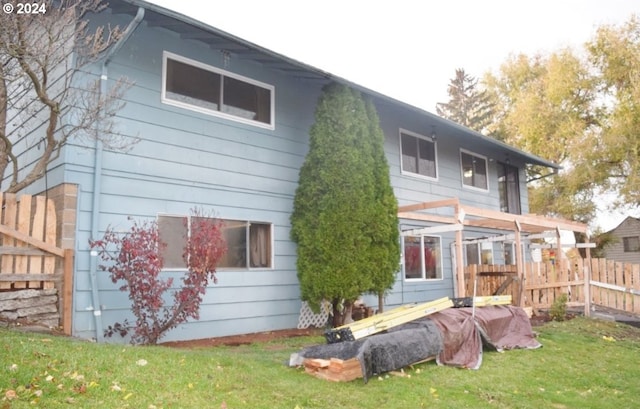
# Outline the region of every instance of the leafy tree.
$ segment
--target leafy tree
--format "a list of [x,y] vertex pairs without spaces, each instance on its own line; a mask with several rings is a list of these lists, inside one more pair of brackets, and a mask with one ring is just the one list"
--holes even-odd
[[586,222],[595,214],[597,195],[606,192],[618,198],[613,207],[637,207],[640,203],[640,105],[640,20],[633,15],[626,23],[619,26],[607,25],[599,27],[585,49],[586,60],[579,58],[576,52],[566,49],[549,54],[530,57],[523,55],[512,57],[502,65],[498,75],[486,74],[483,83],[496,104],[496,114],[490,128],[492,135],[522,149],[560,164],[564,168],[556,175],[548,176],[545,170],[535,168],[529,169],[530,191],[530,205],[532,212],[557,215]]
[[[114,131],[112,118],[122,105],[120,97],[130,84],[122,78],[105,93],[100,93],[100,78],[82,84],[74,82],[83,68],[99,60],[106,50],[120,38],[122,33],[118,28],[100,27],[90,30],[86,18],[87,14],[101,12],[106,6],[99,0],[43,0],[38,3],[39,14],[0,13],[0,187],[6,192],[18,192],[44,176],[48,164],[58,156],[61,148],[72,137],[88,140],[101,140],[108,148],[125,149],[135,140],[125,138]],[[33,154],[19,155],[26,150],[31,150]]]
[[324,88],[316,109],[315,122],[310,131],[310,147],[301,170],[294,201],[291,236],[298,246],[297,268],[302,298],[316,311],[323,300],[331,301],[334,312],[334,325],[340,325],[350,313],[352,303],[364,292],[380,292],[392,286],[399,256],[396,212],[397,205],[390,189],[387,164],[382,149],[382,136],[373,105],[364,101],[360,93],[346,86],[333,83]]
[[465,72],[464,69],[456,69],[455,76],[450,82],[447,91],[450,97],[449,102],[443,103],[437,103],[436,108],[437,114],[445,118],[479,132],[484,131],[486,126],[490,123],[492,115],[492,103],[486,91],[481,91],[477,88],[478,80]]
[[521,149],[559,164],[564,168],[560,173],[551,175],[547,168],[533,167],[528,169],[528,182],[536,182],[529,184],[529,201],[532,212],[588,221],[596,211],[593,200],[593,171],[585,160],[593,146],[589,142],[599,131],[599,122],[594,103],[596,96],[594,85],[588,66],[568,48],[547,56],[537,55],[531,58],[524,55],[513,56],[501,66],[498,75],[486,74],[484,81],[488,93],[495,103],[495,120],[489,127],[491,135]]
[[[167,332],[190,319],[198,319],[202,298],[210,281],[217,282],[216,273],[216,266],[227,250],[226,243],[223,237],[221,221],[208,217],[204,217],[202,211],[194,210],[190,223],[190,235],[187,239],[183,255],[187,268],[180,289],[172,291],[173,279],[160,277],[163,266],[163,260],[159,252],[165,244],[160,241],[157,223],[153,222],[134,223],[130,230],[122,234],[109,227],[102,239],[90,242],[91,247],[97,249],[99,257],[107,264],[99,265],[100,270],[109,272],[113,283],[124,282],[120,290],[129,292],[129,298],[132,302],[132,311],[136,319],[135,326],[131,326],[126,319],[123,323],[116,323],[104,332],[108,336],[117,333],[124,336],[133,329],[131,343],[156,344]],[[166,295],[169,291],[173,297],[173,303],[167,306]]]
[[616,204],[621,205],[627,204],[636,206],[640,205],[640,21],[637,16],[633,16],[622,26],[611,26],[607,25],[599,27],[593,40],[586,45],[596,72],[598,88],[601,92],[602,108],[606,115],[600,137],[590,142],[598,147],[590,158],[595,177],[602,182],[602,188],[618,194],[619,200]]

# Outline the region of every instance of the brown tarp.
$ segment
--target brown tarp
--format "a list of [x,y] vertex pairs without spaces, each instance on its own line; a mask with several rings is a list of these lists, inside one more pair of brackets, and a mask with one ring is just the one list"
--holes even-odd
[[483,344],[498,351],[517,348],[537,348],[542,346],[534,337],[528,317],[522,308],[510,306],[483,306],[475,309],[475,315],[472,308],[450,308],[390,329],[385,333],[376,334],[354,341],[348,341],[325,345],[312,346],[292,355],[289,362],[291,366],[301,365],[304,358],[337,359],[347,360],[355,357],[359,359],[365,382],[373,375],[402,368],[413,363],[435,356],[438,364],[474,369],[478,369],[482,362]]
[[535,339],[528,317],[522,308],[511,306],[488,306],[475,309],[475,314],[472,308],[454,308],[441,311],[431,315],[429,319],[435,323],[442,333],[444,344],[443,350],[437,357],[438,364],[456,366],[473,369],[478,369],[482,362],[482,353],[483,343],[499,351],[517,348],[527,348],[532,349],[541,347],[540,343]]

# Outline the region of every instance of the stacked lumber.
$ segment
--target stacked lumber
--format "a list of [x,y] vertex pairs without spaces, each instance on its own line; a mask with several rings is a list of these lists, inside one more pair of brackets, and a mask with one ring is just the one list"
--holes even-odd
[[391,328],[429,315],[442,310],[452,307],[453,303],[447,296],[430,302],[419,304],[404,305],[380,314],[344,325],[325,332],[325,337],[328,343],[334,343],[348,341],[352,341],[387,330]]
[[321,379],[337,382],[346,382],[363,377],[361,366],[359,360],[356,358],[352,358],[347,360],[343,360],[335,358],[329,359],[306,359],[302,362],[305,368],[305,372]]
[[453,308],[474,307],[492,306],[501,305],[510,305],[512,302],[512,295],[493,295],[491,296],[480,296],[472,297],[452,298]]

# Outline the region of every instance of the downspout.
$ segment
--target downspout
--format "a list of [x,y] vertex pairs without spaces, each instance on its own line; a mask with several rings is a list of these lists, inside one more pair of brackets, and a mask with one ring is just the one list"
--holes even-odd
[[[103,145],[100,139],[96,137],[95,146],[95,153],[92,204],[91,229],[91,236],[92,240],[98,239],[99,229],[100,201],[101,192],[102,174]],[[108,65],[113,57],[130,37],[141,22],[144,17],[145,12],[144,8],[139,7],[136,15],[125,30],[121,38],[111,47],[107,51],[102,63],[100,87],[100,96],[107,95],[108,69]],[[101,312],[102,308],[100,301],[97,280],[98,261],[97,252],[91,250],[90,265],[90,282],[92,294],[92,299],[94,320],[96,331],[96,341],[100,342],[104,340]]]

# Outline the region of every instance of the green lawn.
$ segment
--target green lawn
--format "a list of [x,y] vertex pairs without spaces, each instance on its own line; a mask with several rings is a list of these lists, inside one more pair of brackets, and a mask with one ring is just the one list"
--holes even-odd
[[638,407],[640,400],[640,329],[610,322],[577,318],[566,322],[553,322],[537,328],[543,348],[535,350],[516,350],[503,353],[485,352],[482,367],[476,371],[437,366],[433,361],[405,369],[408,377],[382,376],[364,384],[361,379],[347,383],[334,383],[314,378],[298,368],[290,368],[285,365],[290,355],[303,347],[325,342],[322,337],[301,337],[243,346],[185,350],[159,346],[143,347],[98,344],[65,338],[0,329],[0,409],[11,408],[252,408],[360,408],[364,409],[383,408],[576,408],[621,409]]

